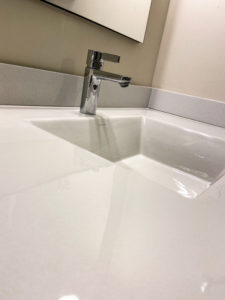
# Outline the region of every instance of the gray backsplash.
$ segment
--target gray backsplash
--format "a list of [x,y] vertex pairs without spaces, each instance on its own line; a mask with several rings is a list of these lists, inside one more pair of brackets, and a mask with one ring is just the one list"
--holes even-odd
[[186,118],[214,125],[216,126],[225,127],[225,102],[188,95],[165,90],[152,88],[151,95],[149,103],[149,108],[180,116]]
[[[0,105],[14,105],[59,106],[71,107],[80,105],[83,81],[83,77],[79,76],[43,70],[2,63],[0,63]],[[145,87],[132,85],[127,88],[121,88],[118,84],[104,81],[103,80],[100,93],[98,106],[100,107],[135,108],[147,108],[149,101],[151,89],[150,87]]]

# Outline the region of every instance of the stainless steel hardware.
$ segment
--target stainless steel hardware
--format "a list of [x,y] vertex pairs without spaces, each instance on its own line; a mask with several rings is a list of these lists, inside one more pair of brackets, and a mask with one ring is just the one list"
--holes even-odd
[[118,83],[121,87],[125,87],[129,86],[132,78],[120,75],[107,72],[101,70],[104,64],[104,61],[114,62],[115,63],[119,63],[120,59],[120,56],[115,55],[92,50],[88,50],[84,79],[83,89],[80,110],[81,113],[95,115],[96,113],[97,103],[100,87],[101,81],[104,80],[110,81]]

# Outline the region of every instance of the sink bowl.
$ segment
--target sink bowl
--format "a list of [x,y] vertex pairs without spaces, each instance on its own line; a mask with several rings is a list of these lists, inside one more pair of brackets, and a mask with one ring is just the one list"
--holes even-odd
[[[99,116],[91,117],[82,116],[73,119],[55,120],[33,120],[32,124],[71,143],[95,154],[114,163],[118,166],[127,168],[134,172],[138,172],[150,180],[154,181],[164,187],[174,191],[187,198],[194,198],[205,190],[213,183],[224,174],[225,166],[225,157],[224,153],[225,145],[225,138],[220,136],[216,136],[198,128],[198,121],[193,128],[183,126],[183,124],[167,122],[155,118],[139,116],[109,117],[103,117]],[[193,123],[194,121],[187,120]]]

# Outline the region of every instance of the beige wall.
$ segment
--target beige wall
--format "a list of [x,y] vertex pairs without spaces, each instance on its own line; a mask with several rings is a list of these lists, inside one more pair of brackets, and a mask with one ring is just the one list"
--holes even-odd
[[121,55],[121,63],[118,65],[106,65],[106,69],[113,72],[119,72],[125,75],[133,77],[133,83],[150,86],[151,84],[167,11],[169,0],[153,0],[144,43],[141,44],[107,29],[90,22],[79,17],[65,12],[49,5],[38,0],[0,0],[0,61],[10,63],[63,72],[80,75],[83,75],[86,59],[87,49],[90,48]]
[[215,99],[225,101],[225,0],[171,0],[166,24],[153,81],[153,86],[165,89],[172,90],[197,96]]

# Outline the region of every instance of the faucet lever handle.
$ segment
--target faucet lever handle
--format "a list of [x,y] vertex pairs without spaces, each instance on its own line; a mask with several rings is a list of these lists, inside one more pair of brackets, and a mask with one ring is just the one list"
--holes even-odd
[[100,70],[103,65],[105,59],[106,62],[107,61],[118,63],[119,63],[120,59],[120,56],[115,55],[92,50],[89,49],[88,51],[87,60],[87,67],[95,69]]
[[120,62],[120,56],[106,53],[102,53],[102,56],[103,60],[111,62],[118,63]]

